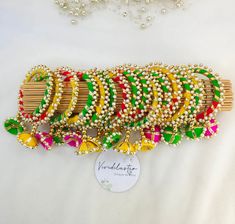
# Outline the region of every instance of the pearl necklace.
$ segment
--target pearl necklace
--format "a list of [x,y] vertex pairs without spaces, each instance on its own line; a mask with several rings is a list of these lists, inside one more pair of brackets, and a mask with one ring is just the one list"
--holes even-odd
[[76,24],[83,19],[90,15],[94,12],[98,10],[102,10],[107,9],[111,11],[120,15],[121,17],[130,19],[133,22],[140,28],[144,29],[152,25],[155,18],[159,15],[165,15],[171,10],[175,9],[184,8],[184,0],[55,0],[55,3],[63,14],[68,15],[71,19],[71,24]]

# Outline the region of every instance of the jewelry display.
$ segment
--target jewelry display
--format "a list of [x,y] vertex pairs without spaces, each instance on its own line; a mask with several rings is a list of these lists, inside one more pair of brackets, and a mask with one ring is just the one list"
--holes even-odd
[[[85,154],[110,150],[114,150],[126,154],[134,154],[140,151],[144,152],[153,150],[161,142],[176,146],[185,138],[192,140],[203,138],[210,138],[218,133],[219,128],[215,117],[219,110],[230,110],[232,106],[231,82],[227,81],[221,81],[218,75],[204,65],[191,65],[171,66],[158,63],[153,63],[145,66],[129,65],[118,66],[112,69],[102,70],[96,69],[76,72],[69,68],[65,67],[57,69],[53,72],[45,66],[36,66],[28,73],[19,93],[19,111],[16,117],[7,119],[4,124],[7,131],[16,136],[23,145],[29,148],[36,148],[39,142],[44,149],[49,150],[56,144],[66,144],[74,148],[76,154]],[[48,123],[50,127],[50,132],[38,131],[38,126],[43,123]],[[88,134],[88,129],[96,129],[97,133],[95,137]],[[131,136],[139,132],[139,138],[133,141]],[[30,132],[26,123],[30,123],[32,127]]]

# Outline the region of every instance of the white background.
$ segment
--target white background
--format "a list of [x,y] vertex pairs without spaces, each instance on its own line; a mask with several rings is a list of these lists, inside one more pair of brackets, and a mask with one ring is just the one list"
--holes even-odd
[[94,175],[95,154],[77,158],[68,147],[58,149],[48,153],[42,150],[36,151],[26,150],[17,142],[16,138],[4,131],[2,124],[5,118],[15,115],[17,107],[17,92],[27,70],[38,64],[45,64],[53,68],[63,65],[68,65],[74,68],[105,67],[129,62],[143,64],[153,61],[162,61],[169,64],[192,63],[203,63],[212,67],[226,79],[231,79],[235,84],[235,2],[231,0],[195,0],[186,11],[179,10],[160,17],[152,27],[143,31],[138,29],[131,23],[112,13],[102,12],[94,14],[77,26],[71,25],[68,18],[59,14],[52,0],[14,0],[6,1],[0,0],[0,104],[1,119],[0,158],[0,224],[39,224],[43,223],[70,224],[74,223],[89,224],[124,224],[128,223],[187,224],[235,224],[235,145],[234,141],[235,111],[222,113],[217,117],[221,123],[220,134],[212,140],[196,142],[184,141],[178,148],[171,148],[162,144],[154,152],[139,154],[141,165],[141,176],[136,186],[126,193],[110,193],[101,188]]

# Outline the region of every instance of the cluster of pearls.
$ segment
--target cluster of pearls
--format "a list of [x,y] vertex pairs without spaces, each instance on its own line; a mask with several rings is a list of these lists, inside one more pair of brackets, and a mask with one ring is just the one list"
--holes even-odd
[[183,8],[185,4],[183,0],[124,0],[126,1],[121,0],[118,0],[114,1],[114,5],[116,5],[116,11],[124,18],[130,19],[133,22],[141,29],[145,29],[151,26],[154,22],[158,16],[165,15],[172,10],[177,9]]
[[155,19],[159,15],[163,15],[167,14],[170,10],[175,9],[183,8],[185,4],[184,0],[55,0],[55,3],[64,14],[68,15],[71,19],[71,24],[77,24],[81,20],[86,17],[90,15],[95,11],[102,9],[108,9],[113,12],[117,13],[124,18],[128,18],[136,24],[142,29],[144,29],[152,25]]

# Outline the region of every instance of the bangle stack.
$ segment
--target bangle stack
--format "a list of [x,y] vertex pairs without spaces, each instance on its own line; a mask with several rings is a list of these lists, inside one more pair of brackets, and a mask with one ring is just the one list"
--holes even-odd
[[[201,65],[194,65],[170,66],[156,63],[141,67],[134,65],[125,65],[105,70],[74,71],[66,67],[58,68],[54,72],[45,66],[41,65],[35,67],[27,74],[23,84],[32,81],[45,83],[44,95],[40,103],[32,113],[27,113],[24,105],[28,99],[24,95],[23,85],[19,90],[19,108],[16,117],[7,119],[4,124],[6,130],[10,133],[17,136],[18,141],[26,147],[34,149],[40,144],[44,149],[49,150],[55,145],[67,144],[75,149],[75,154],[85,154],[109,150],[113,150],[127,154],[134,154],[139,151],[149,151],[153,149],[161,142],[172,145],[179,145],[184,135],[187,139],[196,140],[204,137],[209,138],[218,133],[218,126],[215,117],[224,101],[224,89],[219,77],[206,67]],[[209,80],[212,87],[213,95],[211,103],[205,111],[201,111],[203,98],[205,94],[202,80],[203,76]],[[79,100],[79,84],[82,81],[86,82],[88,91],[86,103],[80,112],[76,114],[74,110]],[[58,113],[58,107],[66,94],[63,89],[70,84],[71,97],[65,111]],[[117,109],[117,85],[121,91],[121,106]],[[50,126],[49,132],[39,130],[39,126],[46,123]],[[132,141],[131,137],[135,132],[139,132],[139,139]],[[96,129],[96,136],[89,136],[88,129]]]

